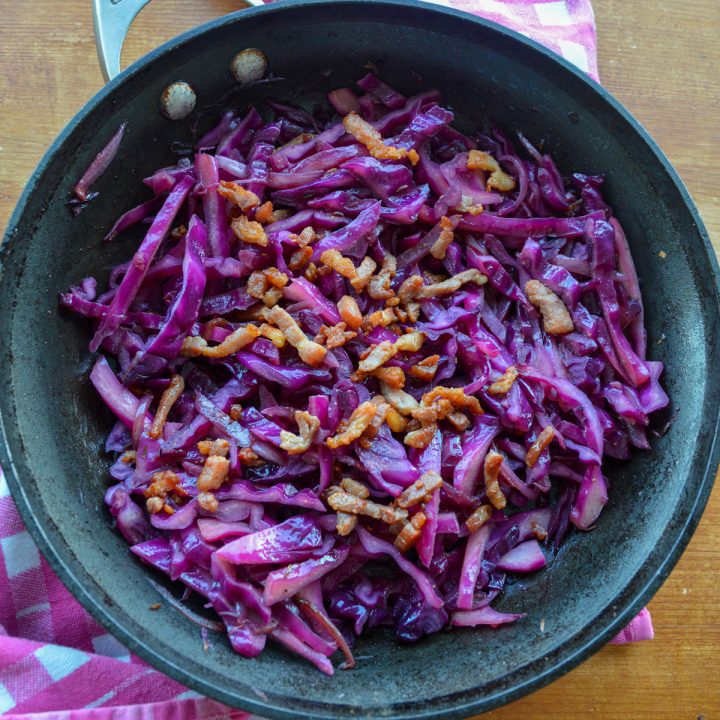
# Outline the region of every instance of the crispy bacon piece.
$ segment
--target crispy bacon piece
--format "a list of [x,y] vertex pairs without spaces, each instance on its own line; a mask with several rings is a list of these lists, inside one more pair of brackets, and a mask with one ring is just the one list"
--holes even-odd
[[307,266],[313,253],[312,247],[307,246],[299,248],[293,252],[287,264],[290,271],[297,272]]
[[531,531],[534,536],[538,541],[542,542],[547,539],[547,530],[541,525],[536,521],[531,521]]
[[283,309],[276,305],[268,313],[269,318],[285,335],[289,343],[297,349],[300,357],[307,364],[317,368],[323,361],[327,352],[325,348],[317,343],[308,339],[295,320]]
[[376,407],[376,411],[367,428],[360,439],[360,444],[364,449],[368,449],[371,445],[371,441],[375,438],[381,426],[385,421],[387,413],[391,408],[382,395],[376,395],[370,400]]
[[537,462],[541,454],[544,450],[551,443],[555,436],[555,431],[553,425],[547,425],[541,432],[535,441],[530,447],[527,452],[525,461],[528,468],[533,467]]
[[[336,515],[336,529],[339,535],[343,536],[347,536],[354,530],[357,525],[357,515],[350,514],[339,511]],[[339,488],[335,488],[335,492],[341,489],[350,494],[362,499],[367,499],[369,496],[369,491],[367,487],[356,481],[349,478],[343,478]]]
[[437,424],[432,422],[416,430],[413,430],[407,433],[404,439],[404,443],[409,446],[419,449],[423,449],[427,447],[437,431]]
[[352,330],[356,331],[361,327],[363,319],[356,300],[350,296],[344,295],[337,304],[338,310],[342,321]]
[[[181,477],[171,470],[162,470],[151,475],[151,482],[144,492],[145,498],[155,497],[163,499],[170,493],[178,490],[181,482]],[[185,494],[183,490],[180,494]]]
[[208,512],[216,512],[219,506],[219,502],[216,497],[212,492],[201,492],[197,495],[198,505],[204,510]]
[[496,395],[507,394],[510,390],[518,375],[516,367],[511,365],[506,369],[504,373],[491,384],[488,388],[488,393],[491,395]]
[[323,252],[320,257],[320,261],[325,265],[344,277],[351,280],[357,277],[357,271],[353,263],[350,259],[345,257],[338,251],[334,249],[330,249]]
[[275,267],[270,267],[262,271],[268,282],[271,287],[282,288],[286,286],[289,280],[288,275]]
[[472,533],[479,529],[491,518],[493,509],[491,505],[487,504],[484,504],[480,506],[467,518],[466,523],[468,530]]
[[433,355],[423,359],[409,369],[409,373],[414,377],[424,382],[431,382],[436,374],[439,365],[440,357],[439,355]]
[[314,283],[317,279],[318,275],[318,269],[314,263],[309,263],[304,273],[305,278],[309,281]]
[[432,246],[429,253],[435,258],[441,260],[445,258],[447,249],[454,240],[453,223],[448,217],[444,216],[440,218],[440,223],[441,230],[438,238]]
[[255,213],[255,220],[260,223],[264,225],[269,224],[273,221],[273,205],[271,201],[267,201],[260,205],[257,209]]
[[422,528],[425,524],[426,520],[426,515],[422,512],[418,512],[410,518],[409,522],[406,522],[401,530],[395,539],[394,544],[402,553],[407,553],[415,544],[420,537]]
[[346,331],[346,322],[341,322],[331,327],[322,325],[318,334],[315,338],[315,342],[323,344],[329,349],[341,346],[358,335],[353,331]]
[[462,432],[466,430],[470,426],[470,421],[468,417],[462,412],[457,411],[455,412],[451,412],[447,415],[446,419],[450,422],[457,431]]
[[294,434],[282,429],[280,435],[281,439],[280,447],[292,455],[304,453],[309,449],[313,438],[320,426],[320,420],[306,411],[295,411],[295,418],[299,431],[299,435]]
[[400,433],[405,431],[408,424],[408,420],[397,412],[393,407],[390,406],[386,414],[386,422],[392,432]]
[[221,487],[228,475],[230,464],[229,460],[225,457],[217,455],[209,455],[206,460],[202,470],[197,479],[197,487],[200,492],[210,492]]
[[454,293],[464,285],[471,282],[482,287],[487,281],[487,277],[476,269],[468,269],[457,274],[445,280],[427,285],[422,286],[416,293],[416,297],[420,299],[437,297]]
[[[242,464],[252,467],[256,467],[264,464],[266,462],[258,457],[255,451],[248,447],[238,449],[238,458]],[[232,407],[238,407],[237,405]]]
[[373,312],[364,319],[370,328],[379,326],[386,327],[396,322],[397,318],[395,313],[392,307],[387,307],[383,309]]
[[157,439],[161,437],[167,418],[172,407],[182,394],[185,387],[185,382],[183,377],[179,375],[174,375],[169,385],[162,394],[154,419],[148,432],[148,436],[153,439]]
[[412,396],[403,390],[398,388],[393,388],[386,383],[381,381],[380,386],[382,394],[386,401],[400,414],[406,416],[412,415],[419,405],[417,400]]
[[235,353],[256,339],[260,333],[259,329],[253,324],[248,324],[237,329],[216,346],[210,347],[204,339],[198,336],[188,337],[183,341],[181,352],[185,357],[196,357],[200,356],[214,358],[221,358],[226,357]]
[[404,371],[399,367],[379,367],[373,374],[376,378],[389,387],[393,389],[400,389],[404,387],[406,379]]
[[369,353],[360,361],[356,375],[361,379],[365,375],[372,373],[382,366],[386,362],[397,354],[397,349],[394,343],[387,341],[384,341],[372,347]]
[[371,401],[365,401],[354,410],[343,429],[335,435],[330,437],[326,440],[326,444],[332,449],[336,449],[341,446],[348,445],[359,438],[369,426],[377,411],[377,406]]
[[400,160],[408,158],[414,166],[420,159],[416,151],[393,147],[385,144],[380,133],[366,121],[353,111],[344,117],[343,124],[347,132],[354,136],[357,140],[367,148],[371,155],[377,159]]
[[550,334],[565,334],[574,331],[574,325],[568,309],[560,298],[553,292],[539,281],[533,279],[528,281],[525,286],[525,291],[529,301],[539,310],[543,318],[543,329]]
[[224,439],[208,439],[197,442],[198,451],[203,455],[206,456],[218,455],[216,456],[227,457],[230,450],[230,443]]
[[460,409],[466,409],[475,414],[482,414],[483,410],[477,398],[466,395],[463,388],[449,388],[442,386],[438,386],[423,395],[420,406],[412,415],[422,422],[434,422],[447,418],[449,414]]
[[415,352],[419,351],[423,344],[426,336],[420,331],[412,331],[396,339],[394,344],[397,352]]
[[422,502],[428,502],[433,492],[442,486],[442,478],[436,471],[430,471],[425,473],[414,483],[403,491],[403,493],[395,500],[395,504],[399,507],[407,509]]
[[148,512],[152,514],[156,514],[162,511],[165,506],[165,502],[162,498],[153,496],[146,499],[146,508]]
[[274,345],[280,349],[284,348],[287,340],[284,334],[277,328],[265,323],[260,325],[259,331],[261,336],[270,340]]
[[256,194],[251,191],[247,190],[241,185],[235,182],[221,181],[217,189],[218,194],[233,204],[240,208],[241,212],[246,212],[258,206],[260,201]]
[[263,271],[254,271],[249,275],[246,287],[246,291],[250,296],[260,300],[262,300],[265,293],[269,288],[269,282]]
[[243,242],[263,247],[267,247],[268,243],[268,239],[263,227],[259,222],[249,220],[246,216],[241,215],[231,220],[231,227],[237,238]]
[[407,513],[403,511],[368,500],[356,496],[344,491],[336,491],[329,495],[327,499],[328,504],[333,510],[354,515],[363,515],[383,522],[390,525],[407,517]]
[[381,300],[386,300],[393,297],[395,293],[390,287],[392,279],[395,275],[397,270],[397,263],[396,258],[388,253],[383,259],[380,272],[371,278],[367,290],[368,294],[374,299]]
[[489,501],[497,509],[502,509],[506,506],[507,501],[499,485],[498,478],[503,460],[503,455],[492,450],[487,453],[484,463],[484,469],[485,491]]
[[356,277],[349,281],[355,291],[359,293],[366,288],[377,267],[377,263],[373,259],[368,256],[367,255],[356,269]]
[[422,276],[416,274],[408,277],[399,287],[397,295],[401,302],[406,303],[413,300],[424,283]]
[[300,248],[305,247],[311,244],[316,241],[317,235],[315,231],[311,226],[306,226],[300,233],[295,236],[295,241]]
[[470,150],[468,154],[467,169],[472,170],[483,170],[490,173],[487,183],[487,190],[496,189],[505,192],[512,190],[515,186],[515,180],[501,169],[496,159],[486,152],[475,150]]

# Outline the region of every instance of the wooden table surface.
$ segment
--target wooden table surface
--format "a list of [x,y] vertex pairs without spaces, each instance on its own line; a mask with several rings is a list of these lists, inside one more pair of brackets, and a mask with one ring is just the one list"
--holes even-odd
[[[720,613],[717,606],[720,581],[720,487],[718,483],[697,532],[679,564],[650,605],[657,635],[653,642],[606,648],[551,686],[486,716],[495,720],[575,720],[592,717],[608,720],[708,720],[720,718]],[[672,161],[691,191],[716,246],[720,251],[720,136],[718,118],[720,50],[720,2],[716,0],[594,0],[599,36],[599,63],[602,82],[648,129]],[[63,126],[103,84],[96,60],[91,21],[90,0],[39,0],[15,2],[4,1],[0,29],[0,230],[5,226],[23,186],[44,151]],[[160,0],[150,4],[132,28],[124,53],[129,61],[179,32],[237,7],[231,0]]]

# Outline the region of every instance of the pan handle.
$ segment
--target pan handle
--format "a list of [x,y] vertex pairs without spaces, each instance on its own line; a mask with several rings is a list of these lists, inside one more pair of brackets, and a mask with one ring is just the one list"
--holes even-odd
[[[150,0],[93,0],[93,19],[98,59],[103,76],[107,82],[119,74],[121,70],[120,66],[121,52],[126,35],[134,19]],[[242,0],[242,4],[246,6],[260,6],[264,4],[263,0]]]

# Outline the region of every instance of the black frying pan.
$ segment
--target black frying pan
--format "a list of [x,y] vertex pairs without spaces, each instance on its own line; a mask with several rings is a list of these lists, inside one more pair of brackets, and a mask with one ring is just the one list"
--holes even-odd
[[[418,3],[302,0],[243,11],[204,26],[146,56],[92,99],[55,142],[31,179],[11,221],[2,256],[0,333],[3,371],[0,380],[0,459],[23,517],[54,569],[89,611],[132,650],[179,681],[220,700],[275,718],[436,718],[465,716],[495,707],[550,682],[601,647],[645,604],[669,573],[692,534],[709,494],[719,454],[716,444],[720,383],[710,361],[719,354],[718,269],[706,232],[680,180],[648,135],[606,92],[562,60],[512,32],[463,14]],[[358,668],[328,678],[281,649],[270,648],[254,661],[238,657],[220,635],[206,655],[196,626],[165,604],[157,613],[148,609],[159,597],[147,579],[149,571],[132,558],[101,504],[108,462],[99,448],[112,420],[87,383],[89,328],[57,310],[57,293],[88,274],[106,276],[109,267],[128,257],[135,239],[104,247],[99,241],[119,211],[143,199],[140,178],[169,161],[171,140],[190,140],[187,127],[162,120],[157,111],[158,96],[168,83],[183,78],[197,87],[201,104],[228,90],[228,61],[238,50],[248,46],[263,48],[279,81],[251,88],[234,99],[245,104],[270,96],[311,106],[326,90],[354,82],[370,58],[386,80],[409,94],[417,89],[417,72],[424,87],[439,87],[464,128],[474,127],[487,112],[508,129],[521,128],[534,142],[546,137],[561,169],[607,174],[607,195],[626,230],[643,285],[652,357],[666,362],[665,382],[676,416],[667,435],[653,440],[653,449],[609,470],[612,497],[593,533],[573,535],[546,572],[510,588],[499,609],[528,612],[526,620],[507,627],[441,633],[412,646],[399,646],[380,632],[358,641]],[[108,137],[126,117],[131,121],[117,160],[96,187],[102,195],[75,219],[65,205],[73,184]]]

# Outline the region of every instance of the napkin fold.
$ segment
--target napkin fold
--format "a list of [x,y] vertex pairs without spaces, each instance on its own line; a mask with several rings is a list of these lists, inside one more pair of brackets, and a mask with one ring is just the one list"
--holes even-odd
[[[88,615],[51,570],[22,523],[0,468],[0,715],[25,720],[254,720],[251,716],[200,696],[155,670],[133,654]],[[545,45],[597,80],[596,39],[593,10],[589,0],[433,0],[436,4],[454,8],[498,22]],[[646,608],[611,643],[620,644],[653,638],[653,626]]]

